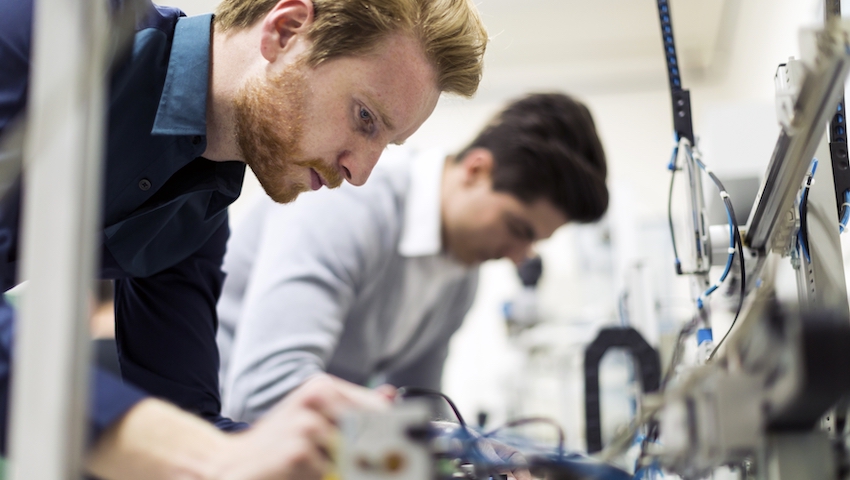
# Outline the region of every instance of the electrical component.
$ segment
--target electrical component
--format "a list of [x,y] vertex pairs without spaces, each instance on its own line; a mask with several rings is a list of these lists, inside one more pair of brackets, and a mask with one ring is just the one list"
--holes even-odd
[[406,402],[386,412],[371,412],[361,411],[351,412],[343,418],[340,425],[343,438],[339,453],[338,462],[339,475],[345,480],[434,480],[432,455],[429,446],[416,432],[428,431],[431,411],[426,402]]

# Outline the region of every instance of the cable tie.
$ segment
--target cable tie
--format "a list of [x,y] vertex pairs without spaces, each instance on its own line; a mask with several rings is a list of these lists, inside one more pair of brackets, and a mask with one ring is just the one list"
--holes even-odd
[[730,196],[725,190],[721,190],[720,193],[721,198],[726,199],[730,198]]
[[850,203],[846,202],[845,202],[841,204],[841,207],[850,207]]
[[729,247],[727,251],[730,255],[733,255],[737,252],[737,248],[733,247]]

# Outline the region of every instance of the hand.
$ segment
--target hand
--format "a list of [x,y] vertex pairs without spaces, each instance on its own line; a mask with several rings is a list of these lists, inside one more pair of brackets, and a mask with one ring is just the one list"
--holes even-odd
[[388,384],[383,384],[375,388],[375,392],[379,393],[391,401],[394,401],[396,398],[398,390],[395,386]]
[[88,455],[85,466],[89,472],[103,479],[129,480],[158,479],[261,480],[266,479],[287,480],[320,479],[330,468],[329,453],[337,437],[336,419],[348,409],[387,409],[391,403],[386,396],[327,375],[319,375],[305,383],[274,408],[250,430],[232,435],[225,434],[203,420],[161,400],[147,399],[138,403],[101,436]]
[[232,449],[224,463],[221,478],[228,479],[257,479],[300,480],[319,479],[331,469],[331,453],[337,440],[338,430],[335,424],[342,414],[352,409],[380,410],[389,408],[391,402],[384,394],[371,391],[326,374],[321,374],[313,377],[295,390],[246,432],[234,435]]

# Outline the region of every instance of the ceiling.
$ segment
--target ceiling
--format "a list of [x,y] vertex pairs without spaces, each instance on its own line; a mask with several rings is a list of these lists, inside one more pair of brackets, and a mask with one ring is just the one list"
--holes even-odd
[[[491,37],[485,61],[487,74],[481,92],[482,96],[504,96],[514,89],[523,90],[551,85],[567,86],[577,93],[638,90],[667,84],[660,36],[656,2],[652,0],[475,0]],[[670,0],[674,31],[684,81],[688,86],[707,78],[706,73],[721,74],[725,55],[730,43],[740,0]],[[210,0],[171,0],[171,4],[181,7],[191,15],[212,10],[217,2]]]
[[[651,0],[481,0],[478,5],[491,36],[486,59],[490,90],[508,89],[522,77],[541,84],[555,82],[576,91],[591,92],[632,90],[661,85],[666,87],[666,74],[656,2]],[[706,72],[720,75],[737,13],[738,0],[671,0],[674,34],[684,82],[690,85],[706,78]]]

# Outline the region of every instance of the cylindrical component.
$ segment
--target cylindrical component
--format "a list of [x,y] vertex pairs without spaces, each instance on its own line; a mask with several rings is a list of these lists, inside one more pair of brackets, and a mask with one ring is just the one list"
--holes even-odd
[[709,228],[709,237],[711,264],[713,266],[722,266],[726,264],[730,253],[730,248],[734,251],[734,247],[730,247],[730,227],[727,223],[720,225],[711,225]]

